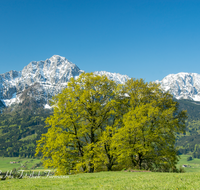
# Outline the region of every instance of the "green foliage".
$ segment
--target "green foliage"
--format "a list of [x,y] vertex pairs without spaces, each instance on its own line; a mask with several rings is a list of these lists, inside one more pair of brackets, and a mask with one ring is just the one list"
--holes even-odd
[[4,109],[0,115],[0,156],[13,157],[33,157],[35,153],[36,141],[40,139],[41,134],[47,132],[47,128],[44,128],[45,124],[45,119],[51,114],[51,110],[44,110],[43,108],[39,107],[37,103],[29,98],[29,102],[22,102],[21,104],[9,107]]
[[178,101],[180,106],[179,109],[180,110],[187,110],[188,114],[188,119],[186,122],[186,132],[183,134],[177,134],[176,141],[176,145],[179,149],[179,154],[192,154],[193,156],[193,158],[200,158],[200,119],[199,121],[200,115],[200,102],[197,102],[189,100],[176,100]]
[[194,120],[198,120],[200,117],[200,102],[198,102],[190,100],[184,99],[179,99],[181,100],[176,100],[179,104],[179,109],[182,110],[187,110],[188,116],[189,114],[189,119],[190,121]]
[[177,151],[175,148],[175,137],[176,133],[184,133],[185,125],[186,111],[178,111],[178,103],[172,99],[172,95],[162,92],[157,84],[153,83],[146,83],[142,80],[137,80],[131,79],[124,85],[117,85],[114,81],[108,80],[106,76],[97,76],[90,73],[83,73],[77,80],[71,79],[66,89],[61,93],[53,98],[52,105],[54,108],[54,114],[45,120],[49,127],[48,132],[42,136],[37,145],[36,154],[42,153],[45,167],[52,167],[57,169],[57,174],[62,174],[82,172],[90,172],[117,169],[128,167],[143,168],[158,171],[176,171],[176,164],[178,160]]
[[193,160],[192,159],[192,157],[190,155],[187,159],[187,161]]
[[130,97],[127,108],[129,108],[128,112],[123,115],[123,121],[124,125],[118,130],[114,137],[118,162],[124,163],[124,166],[128,167],[127,165],[141,169],[143,168],[158,171],[165,171],[176,170],[176,164],[178,160],[177,151],[175,148],[175,136],[177,132],[184,133],[186,113],[185,111],[178,112],[178,103],[172,99],[171,95],[167,93],[163,93],[155,83],[146,83],[142,80],[133,80],[131,79],[125,84],[124,89],[125,93],[128,93]]
[[54,114],[47,119],[46,122],[52,128],[49,128],[47,134],[43,135],[40,141],[38,141],[37,153],[42,152],[45,166],[57,168],[57,172],[60,174],[64,174],[75,171],[84,172],[92,172],[104,163],[108,168],[108,169],[112,167],[114,161],[109,149],[111,143],[110,139],[115,128],[119,125],[120,119],[119,113],[114,110],[121,106],[119,97],[117,93],[117,84],[106,77],[96,76],[92,74],[87,74],[83,73],[76,81],[72,78],[67,87],[62,93],[54,97],[52,104],[54,108]]

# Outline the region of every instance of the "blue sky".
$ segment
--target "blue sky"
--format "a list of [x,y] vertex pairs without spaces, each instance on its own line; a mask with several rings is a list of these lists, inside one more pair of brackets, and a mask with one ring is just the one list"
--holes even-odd
[[134,78],[144,78],[147,82],[156,80],[160,80],[168,74],[182,72],[191,72],[200,73],[200,0],[110,0],[0,0],[0,74],[12,70],[20,71],[25,66],[32,61],[36,61],[45,60],[56,54],[63,56],[75,64],[81,69],[87,72],[98,71],[105,71],[114,72],[127,75]]

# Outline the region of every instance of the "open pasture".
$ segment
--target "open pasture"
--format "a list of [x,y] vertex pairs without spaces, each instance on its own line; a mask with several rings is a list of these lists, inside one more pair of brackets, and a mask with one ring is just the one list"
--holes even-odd
[[189,166],[184,168],[185,172],[200,172],[200,159],[194,158],[193,160],[187,161],[187,158],[191,155],[181,155],[181,159],[179,161],[177,165],[177,169],[178,168],[183,165],[186,165]]
[[[29,170],[40,171],[45,170],[44,167],[40,166],[34,169],[32,169],[32,166],[40,162],[42,160],[38,159],[28,158],[10,157],[0,157],[0,170],[4,172],[12,170],[14,168],[18,169],[18,168],[26,170]],[[187,158],[191,155],[181,155],[180,159],[177,165],[177,169],[178,168],[183,165],[188,165],[192,167],[188,167],[184,168],[185,172],[200,172],[200,159],[198,159],[196,158],[190,161],[187,161]],[[14,162],[12,161],[18,162],[20,163],[15,163],[11,164],[10,162]],[[26,166],[26,169],[23,167],[21,166]]]
[[[22,169],[26,169],[31,170],[32,166],[34,166],[36,164],[40,163],[41,160],[39,159],[26,158],[12,157],[0,157],[0,170],[4,172],[9,171],[14,169],[12,168],[16,168],[17,170]],[[38,169],[42,169],[44,168],[40,166],[40,167],[36,168]]]
[[68,189],[72,190],[83,189],[83,190],[94,189],[109,190],[113,189],[116,190],[120,189],[123,190],[127,189],[132,190],[136,189],[143,190],[166,189],[168,190],[172,189],[173,190],[177,189],[188,190],[195,190],[199,189],[200,185],[200,173],[164,173],[142,172],[127,172],[121,171],[119,172],[108,172],[90,173],[71,175],[63,177],[55,178],[44,177],[38,178],[16,179],[8,179],[4,181],[1,181],[1,189],[17,190],[26,189],[37,190],[35,189],[62,190]]
[[[35,178],[37,177],[18,179],[8,179],[0,181],[1,185],[1,189],[17,190],[22,189],[29,189],[33,190],[40,189],[64,189],[68,189],[72,190],[81,189],[99,189],[103,190],[116,189],[127,189],[131,190],[138,189],[150,189],[174,189],[192,189],[200,189],[200,159],[194,159],[190,161],[187,161],[187,157],[190,155],[182,155],[180,160],[177,166],[190,165],[191,167],[184,168],[187,173],[165,173],[143,172],[127,172],[123,171],[115,172],[110,172],[88,173],[83,174],[71,175],[66,176],[43,177]],[[28,162],[27,166],[30,166],[41,161],[37,159],[3,158],[0,158],[0,166],[2,171],[10,170],[14,168],[15,164],[10,164],[11,161],[14,161],[18,162],[18,159],[23,163]],[[45,170],[42,168],[38,168],[31,171],[40,171]]]

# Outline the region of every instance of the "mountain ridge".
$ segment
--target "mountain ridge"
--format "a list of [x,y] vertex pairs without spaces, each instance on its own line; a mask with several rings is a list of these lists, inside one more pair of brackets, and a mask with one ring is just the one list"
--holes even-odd
[[[83,71],[76,65],[68,60],[64,57],[57,55],[53,55],[52,57],[43,61],[32,61],[20,71],[11,70],[11,71],[1,74],[0,75],[0,99],[2,103],[6,106],[10,106],[14,103],[19,103],[23,101],[24,91],[28,89],[30,90],[26,94],[30,96],[34,96],[39,102],[47,103],[49,99],[53,96],[61,92],[63,88],[66,88],[68,80],[72,77],[77,78]],[[196,73],[191,73],[182,72],[175,74],[170,74],[165,77],[160,81],[154,81],[162,86],[161,87],[164,91],[168,91],[177,99],[187,99],[196,101],[200,101],[200,75]],[[105,71],[95,71],[94,74],[101,75],[106,75],[110,79],[115,81],[118,83],[123,84],[130,78],[126,75],[122,75],[118,73],[113,73]],[[30,87],[33,85],[37,83],[37,85],[32,88]]]
[[[75,78],[85,71],[79,69],[79,67],[68,60],[64,57],[57,55],[53,55],[52,57],[43,61],[32,61],[20,71],[14,71],[12,70],[3,74],[0,74],[0,99],[6,106],[10,106],[14,103],[19,103],[23,101],[22,97],[23,93],[26,89],[32,89],[29,87],[37,83],[41,85],[38,88],[38,94],[34,90],[34,94],[37,94],[36,99],[43,102],[47,103],[49,99],[53,96],[61,92],[63,88],[67,87],[67,83],[71,77]],[[130,78],[128,76],[104,71],[96,71],[95,74],[100,75],[106,74],[108,78],[116,81],[118,83],[123,83]],[[33,96],[32,91],[28,94]]]
[[[76,78],[84,71],[79,69],[77,66],[63,57],[55,55],[44,61],[35,61],[31,62],[20,71],[10,71],[0,75],[0,126],[1,137],[0,140],[0,156],[20,156],[24,157],[29,156],[34,156],[35,153],[36,141],[40,139],[41,135],[47,132],[47,128],[45,128],[45,119],[53,113],[53,109],[49,109],[48,100],[50,100],[52,96],[58,93],[67,86],[68,80],[72,77]],[[200,78],[199,74],[189,73],[179,73],[177,74],[170,74],[160,81],[154,81],[160,84],[164,91],[170,91],[178,101],[180,110],[188,110],[189,117],[186,126],[186,134],[182,135],[178,135],[176,143],[180,147],[179,152],[184,154],[192,152],[199,155],[200,159],[200,149],[196,151],[197,144],[200,142],[198,138],[200,134],[199,119],[200,102],[194,102],[192,99],[199,96],[199,84]],[[106,75],[109,79],[114,80],[118,83],[124,83],[130,78],[126,75],[122,75],[118,73],[113,73],[105,71],[95,71],[94,74],[101,75]],[[182,98],[186,98],[188,100],[182,100]],[[14,106],[9,106],[16,103]]]
[[169,91],[176,99],[188,99],[196,101],[200,101],[200,74],[195,73],[191,73],[182,72],[175,74],[170,74],[165,77],[160,81],[154,81],[160,84],[162,89],[165,91]]

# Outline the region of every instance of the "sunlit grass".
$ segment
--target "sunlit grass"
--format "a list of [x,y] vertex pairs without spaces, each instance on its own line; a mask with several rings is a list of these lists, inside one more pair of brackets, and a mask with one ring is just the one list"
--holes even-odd
[[15,190],[22,189],[70,189],[74,190],[81,189],[106,189],[104,190],[111,189],[149,189],[181,189],[199,189],[200,185],[200,173],[168,173],[136,172],[124,172],[108,172],[90,173],[73,175],[69,175],[69,178],[50,178],[44,177],[38,178],[16,179],[8,179],[4,181],[1,181],[1,189],[11,189]]
[[[189,168],[185,168],[186,173],[165,173],[143,172],[127,172],[123,171],[115,172],[105,172],[80,174],[74,175],[70,175],[62,177],[52,178],[48,177],[32,178],[27,177],[22,179],[10,179],[2,180],[0,189],[18,190],[25,189],[53,189],[51,190],[58,189],[68,189],[72,190],[83,189],[99,189],[103,190],[116,189],[127,189],[131,190],[136,189],[142,190],[145,189],[169,189],[167,190],[174,189],[172,190],[178,189],[193,190],[200,189],[200,172],[196,172],[200,170],[200,159],[195,159],[191,161],[187,161],[187,157],[190,155],[183,155],[177,166],[182,166],[183,164],[192,166]],[[11,161],[17,161],[16,159],[10,158],[0,158],[0,167],[7,162],[7,165]],[[37,173],[36,171],[41,171],[41,169],[35,169],[35,173]]]
[[[26,165],[28,169],[32,169],[30,168],[35,164],[40,162],[42,160],[38,159],[27,158],[11,157],[0,157],[0,170],[4,172],[9,170],[9,171],[13,169],[14,168],[18,169],[18,168],[23,169],[25,169],[21,166]],[[18,162],[20,163],[15,163],[11,164],[10,162],[14,162],[12,161]],[[39,167],[41,168],[36,168],[39,169],[43,169],[43,167]]]
[[187,158],[191,155],[181,155],[181,158],[177,165],[178,168],[183,165],[187,165],[192,167],[188,167],[184,168],[185,172],[200,172],[200,159],[194,158],[193,160],[189,161],[187,161]]

